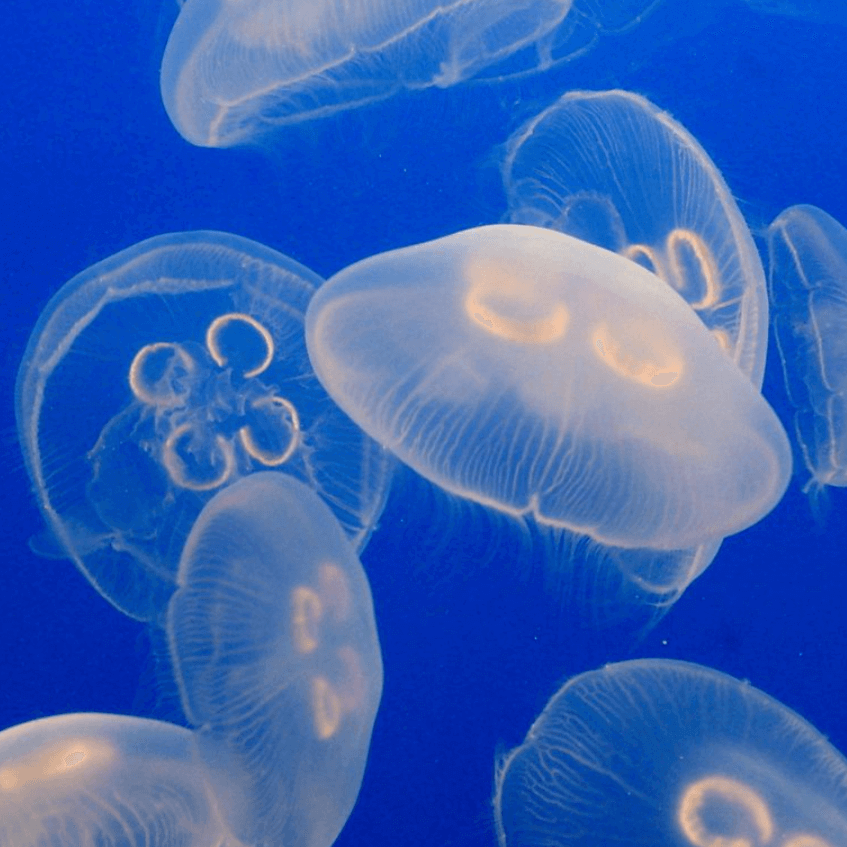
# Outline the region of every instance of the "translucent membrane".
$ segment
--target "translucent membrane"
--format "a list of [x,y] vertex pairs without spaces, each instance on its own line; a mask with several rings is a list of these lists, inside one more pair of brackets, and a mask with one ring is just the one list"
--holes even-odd
[[789,397],[795,408],[794,428],[804,463],[811,476],[807,489],[847,485],[847,230],[829,215],[816,207],[805,205],[787,208],[768,228],[773,324]]
[[400,89],[453,85],[524,49],[538,48],[533,64],[543,63],[542,44],[569,13],[572,0],[358,0],[187,0],[169,38],[162,63],[161,90],[166,110],[178,131],[189,141],[202,146],[223,147],[244,142],[279,125],[328,115],[389,96]]
[[133,618],[157,620],[171,595],[182,545],[203,505],[219,490],[256,470],[274,470],[306,481],[325,498],[357,548],[364,545],[383,505],[388,481],[388,457],[339,411],[314,378],[306,353],[302,322],[308,302],[321,279],[299,264],[252,241],[221,233],[202,232],[165,235],[143,242],[93,266],[66,284],[50,301],[31,336],[17,379],[17,420],[24,458],[52,538],[35,544],[38,551],[69,556],[104,597]]
[[572,530],[607,544],[668,550],[700,544],[743,529],[765,515],[781,497],[790,475],[790,448],[775,414],[681,297],[657,277],[635,263],[587,243],[547,229],[510,225],[484,227],[364,260],[337,274],[313,297],[307,316],[307,344],[317,375],[332,397],[365,431],[425,477],[454,494],[514,515],[532,515],[540,524]]
[[120,845],[124,847],[239,847],[222,823],[189,730],[158,721],[103,714],[70,714],[28,722],[0,733],[0,843],[7,847],[30,847],[34,845]]
[[747,684],[701,666],[674,661],[642,660],[616,664],[573,678],[556,693],[532,727],[523,744],[507,754],[497,769],[494,809],[500,844],[509,847],[569,847],[602,845],[677,847],[837,847],[847,842],[847,761],[822,735],[791,710]]
[[179,568],[179,587],[168,606],[167,633],[184,711],[196,731],[200,752],[229,828],[246,844],[330,847],[353,809],[363,775],[374,721],[382,690],[382,665],[369,586],[360,562],[330,510],[310,488],[282,473],[255,473],[218,492],[205,506],[189,535]]

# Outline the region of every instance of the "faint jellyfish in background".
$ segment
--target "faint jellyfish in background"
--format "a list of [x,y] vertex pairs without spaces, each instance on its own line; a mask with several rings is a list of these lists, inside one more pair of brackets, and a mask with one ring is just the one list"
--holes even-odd
[[29,847],[36,844],[86,845],[119,844],[129,847],[236,847],[241,843],[231,837],[221,820],[190,730],[158,721],[105,714],[68,714],[29,722],[0,732],[0,843],[7,847]]
[[[617,90],[602,92],[570,91],[519,129],[507,140],[502,175],[509,203],[509,221],[542,226],[564,232],[625,256],[658,275],[687,301],[733,361],[757,388],[761,388],[767,350],[768,306],[764,272],[753,239],[725,181],[702,147],[678,122],[644,98],[630,92]],[[667,607],[712,562],[721,544],[719,540],[695,548],[668,552],[606,549],[603,554],[660,606]]]
[[369,585],[354,551],[330,510],[310,488],[288,476],[266,472],[251,475],[220,491],[203,509],[186,543],[178,573],[179,587],[168,606],[167,633],[183,709],[196,731],[200,752],[229,829],[245,843],[330,847],[352,811],[361,782],[382,687],[382,666]]
[[167,114],[180,134],[194,145],[225,147],[247,142],[281,125],[327,116],[388,97],[404,89],[446,88],[483,73],[498,77],[543,69],[587,48],[601,32],[623,28],[657,0],[626,0],[613,11],[595,0],[494,0],[377,0],[365,4],[342,0],[241,0],[187,0],[173,29],[162,61],[161,92]]
[[712,541],[754,524],[780,500],[790,475],[790,445],[774,413],[676,292],[644,268],[615,254],[569,236],[538,227],[503,225],[483,227],[367,259],[334,275],[311,300],[306,320],[307,347],[318,377],[336,402],[369,434],[417,472],[449,493],[518,517],[531,517],[541,525],[586,535],[604,544],[670,550]]
[[836,847],[847,842],[847,761],[818,731],[790,709],[748,684],[705,667],[677,661],[640,660],[611,665],[573,678],[554,695],[521,744],[497,765],[494,813],[501,847],[576,847],[580,845],[662,845],[687,847]]
[[789,398],[794,410],[794,432],[803,461],[811,476],[804,491],[818,497],[826,486],[847,486],[847,230],[829,215],[814,206],[798,204],[783,211],[768,228],[773,325]]
[[847,26],[847,9],[841,2],[823,2],[823,0],[739,0],[755,11],[773,15],[798,19],[815,23],[835,23]]
[[182,544],[204,504],[220,489],[257,470],[278,470],[308,483],[326,499],[357,549],[363,548],[384,504],[389,468],[387,456],[338,410],[315,379],[306,353],[303,326],[306,305],[321,279],[293,260],[251,241],[222,233],[203,232],[166,235],[145,241],[86,270],[63,287],[48,304],[29,342],[16,384],[18,429],[28,470],[59,555],[68,555],[106,599],[133,618],[156,621],[172,593]]

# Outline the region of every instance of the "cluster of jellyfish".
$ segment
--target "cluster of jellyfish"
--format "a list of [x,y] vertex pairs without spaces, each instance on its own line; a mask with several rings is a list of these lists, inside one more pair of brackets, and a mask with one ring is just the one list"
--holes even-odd
[[[85,269],[55,294],[31,335],[17,383],[17,417],[25,461],[51,540],[39,542],[71,559],[102,597],[128,616],[163,628],[187,727],[135,717],[76,713],[41,719],[0,732],[0,843],[5,847],[112,845],[159,847],[331,847],[356,803],[382,690],[382,661],[369,584],[359,558],[379,518],[398,461],[449,495],[562,536],[586,537],[609,551],[602,564],[639,589],[640,602],[671,603],[716,558],[722,539],[760,521],[780,501],[792,474],[792,445],[762,392],[770,310],[795,416],[790,428],[814,494],[847,481],[847,230],[819,209],[797,205],[780,214],[768,230],[770,287],[753,239],[722,177],[698,142],[668,114],[634,93],[572,91],[514,132],[503,148],[507,220],[366,258],[324,280],[290,258],[243,238],[213,231],[161,235]],[[493,817],[501,846],[673,844],[688,847],[836,847],[847,843],[847,761],[805,720],[751,686],[701,666],[639,659],[580,674],[554,695],[521,744],[496,763]],[[287,4],[186,0],[165,51],[161,80],[163,102],[178,132],[195,144],[224,147],[286,123],[317,118],[409,88],[450,85],[531,54],[538,71],[608,30],[635,22],[649,4],[622,3],[611,16],[569,0],[453,2],[369,3],[367,19],[350,4]],[[65,412],[79,396],[88,404],[69,428]]]

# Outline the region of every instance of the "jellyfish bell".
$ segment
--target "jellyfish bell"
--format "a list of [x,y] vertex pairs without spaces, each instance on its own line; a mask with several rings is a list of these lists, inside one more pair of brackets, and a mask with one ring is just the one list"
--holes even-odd
[[765,515],[781,497],[790,474],[790,449],[775,414],[678,295],[651,273],[620,256],[565,235],[538,227],[499,225],[475,229],[364,260],[332,277],[312,299],[306,319],[307,345],[316,373],[332,397],[367,433],[413,469],[448,492],[513,515],[530,515],[540,524],[570,530],[606,544],[667,550],[700,544],[745,528]]
[[847,229],[820,208],[801,204],[784,210],[768,228],[771,297],[773,306],[773,325],[789,399],[794,409],[794,431],[799,452],[810,477],[805,491],[819,496],[826,486],[847,487],[847,420],[844,407],[847,388]]
[[640,845],[645,843],[678,847],[834,847],[847,842],[847,761],[819,732],[787,707],[746,683],[699,665],[664,660],[637,660],[612,665],[574,677],[553,696],[521,745],[507,754],[498,765],[494,801],[495,820],[501,847],[568,846],[601,844]]
[[429,0],[382,1],[363,4],[322,0],[271,2],[267,0],[187,0],[171,34],[162,62],[161,89],[165,107],[178,132],[191,142],[202,146],[223,147],[248,141],[258,133],[280,125],[328,115],[384,98],[402,89],[450,86],[544,39],[566,16],[573,0],[483,0],[440,3]]
[[186,541],[178,573],[178,587],[169,604],[166,629],[183,710],[196,731],[198,748],[229,829],[247,844],[297,844],[306,847],[330,847],[353,809],[361,783],[382,686],[382,665],[369,586],[360,562],[332,512],[311,488],[289,476],[268,471],[252,474],[219,491],[205,506]]
[[367,4],[324,0],[186,0],[172,31],[162,61],[160,84],[164,106],[174,126],[187,141],[200,146],[225,147],[251,142],[281,126],[332,115],[387,98],[400,91],[434,87],[447,88],[474,77],[494,80],[535,73],[585,53],[603,33],[622,32],[639,22],[661,0],[632,0],[611,4],[587,0],[455,0],[440,3],[435,0],[379,0]]
[[0,842],[6,847],[26,847],[33,844],[114,844],[115,833],[120,833],[120,843],[133,847],[166,847],[176,844],[204,847],[240,845],[223,824],[189,730],[159,721],[104,714],[69,714],[36,720],[0,732]]
[[50,301],[33,333],[19,371],[16,393],[18,426],[24,456],[40,508],[55,539],[52,549],[70,557],[105,598],[131,617],[156,621],[172,593],[182,546],[200,509],[218,490],[257,470],[273,470],[306,480],[325,497],[356,546],[363,546],[382,508],[387,487],[388,459],[333,404],[312,374],[303,337],[304,310],[321,279],[295,261],[249,240],[222,233],[201,232],[166,235],[142,242],[86,270],[63,287]]

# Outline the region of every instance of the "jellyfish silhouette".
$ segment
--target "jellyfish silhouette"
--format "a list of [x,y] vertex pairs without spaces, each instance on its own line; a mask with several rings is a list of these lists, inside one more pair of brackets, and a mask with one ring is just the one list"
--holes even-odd
[[[620,90],[600,92],[570,91],[517,130],[506,143],[502,169],[511,222],[538,225],[564,232],[623,255],[657,274],[687,301],[731,358],[757,388],[761,388],[767,351],[768,305],[764,272],[753,239],[725,181],[700,144],[674,119],[641,96]],[[622,575],[663,610],[712,562],[721,544],[717,541],[674,552],[607,548],[604,553]]]
[[640,19],[659,0],[627,0],[611,5],[591,0],[499,0],[375,0],[366,4],[325,0],[249,0],[240,3],[223,0],[187,0],[171,33],[161,65],[161,92],[166,111],[177,130],[187,140],[200,146],[225,147],[248,141],[279,126],[332,114],[386,98],[403,89],[446,88],[483,72],[499,77],[540,70],[586,51],[602,33],[620,31]]
[[0,732],[0,843],[7,847],[26,847],[37,844],[86,845],[120,844],[129,847],[240,847],[221,820],[214,797],[204,777],[204,770],[189,730],[159,721],[104,714],[70,714],[36,720]]
[[311,488],[284,474],[261,472],[246,477],[217,493],[204,507],[187,540],[178,572],[179,586],[168,605],[167,634],[182,705],[190,724],[196,727],[197,744],[228,828],[245,844],[330,847],[348,817],[358,795],[382,687],[382,666],[369,586],[360,562],[330,510]]
[[220,489],[257,470],[276,470],[306,481],[326,499],[356,547],[362,548],[383,506],[388,478],[388,458],[335,407],[314,377],[306,352],[302,326],[307,303],[321,279],[294,261],[254,242],[222,233],[200,232],[166,235],[142,242],[84,271],[55,294],[35,327],[19,372],[16,397],[18,426],[25,459],[39,504],[54,539],[52,552],[69,556],[103,596],[126,614],[142,620],[158,620],[173,589],[182,545],[203,505]]
[[788,208],[775,219],[768,229],[773,324],[789,398],[795,410],[794,428],[803,462],[811,475],[805,490],[811,494],[821,493],[823,486],[847,486],[847,325],[847,230],[829,215],[814,206],[801,205]]
[[790,709],[746,683],[705,667],[676,661],[640,660],[611,665],[573,678],[554,695],[519,747],[507,754],[497,767],[494,812],[501,847],[575,847],[579,845],[665,845],[683,847],[831,847],[847,843],[847,761],[820,733]]
[[808,0],[743,0],[750,8],[758,12],[817,23],[835,23],[847,26],[847,10],[839,3],[819,3]]
[[743,529],[760,519],[780,499],[790,476],[790,446],[775,414],[679,295],[649,271],[618,255],[558,232],[531,226],[500,225],[480,228],[367,259],[333,276],[311,300],[306,320],[307,345],[316,373],[332,397],[363,429],[421,475],[453,494],[516,516],[532,516],[539,524],[570,530],[605,544],[666,550],[700,544]]

